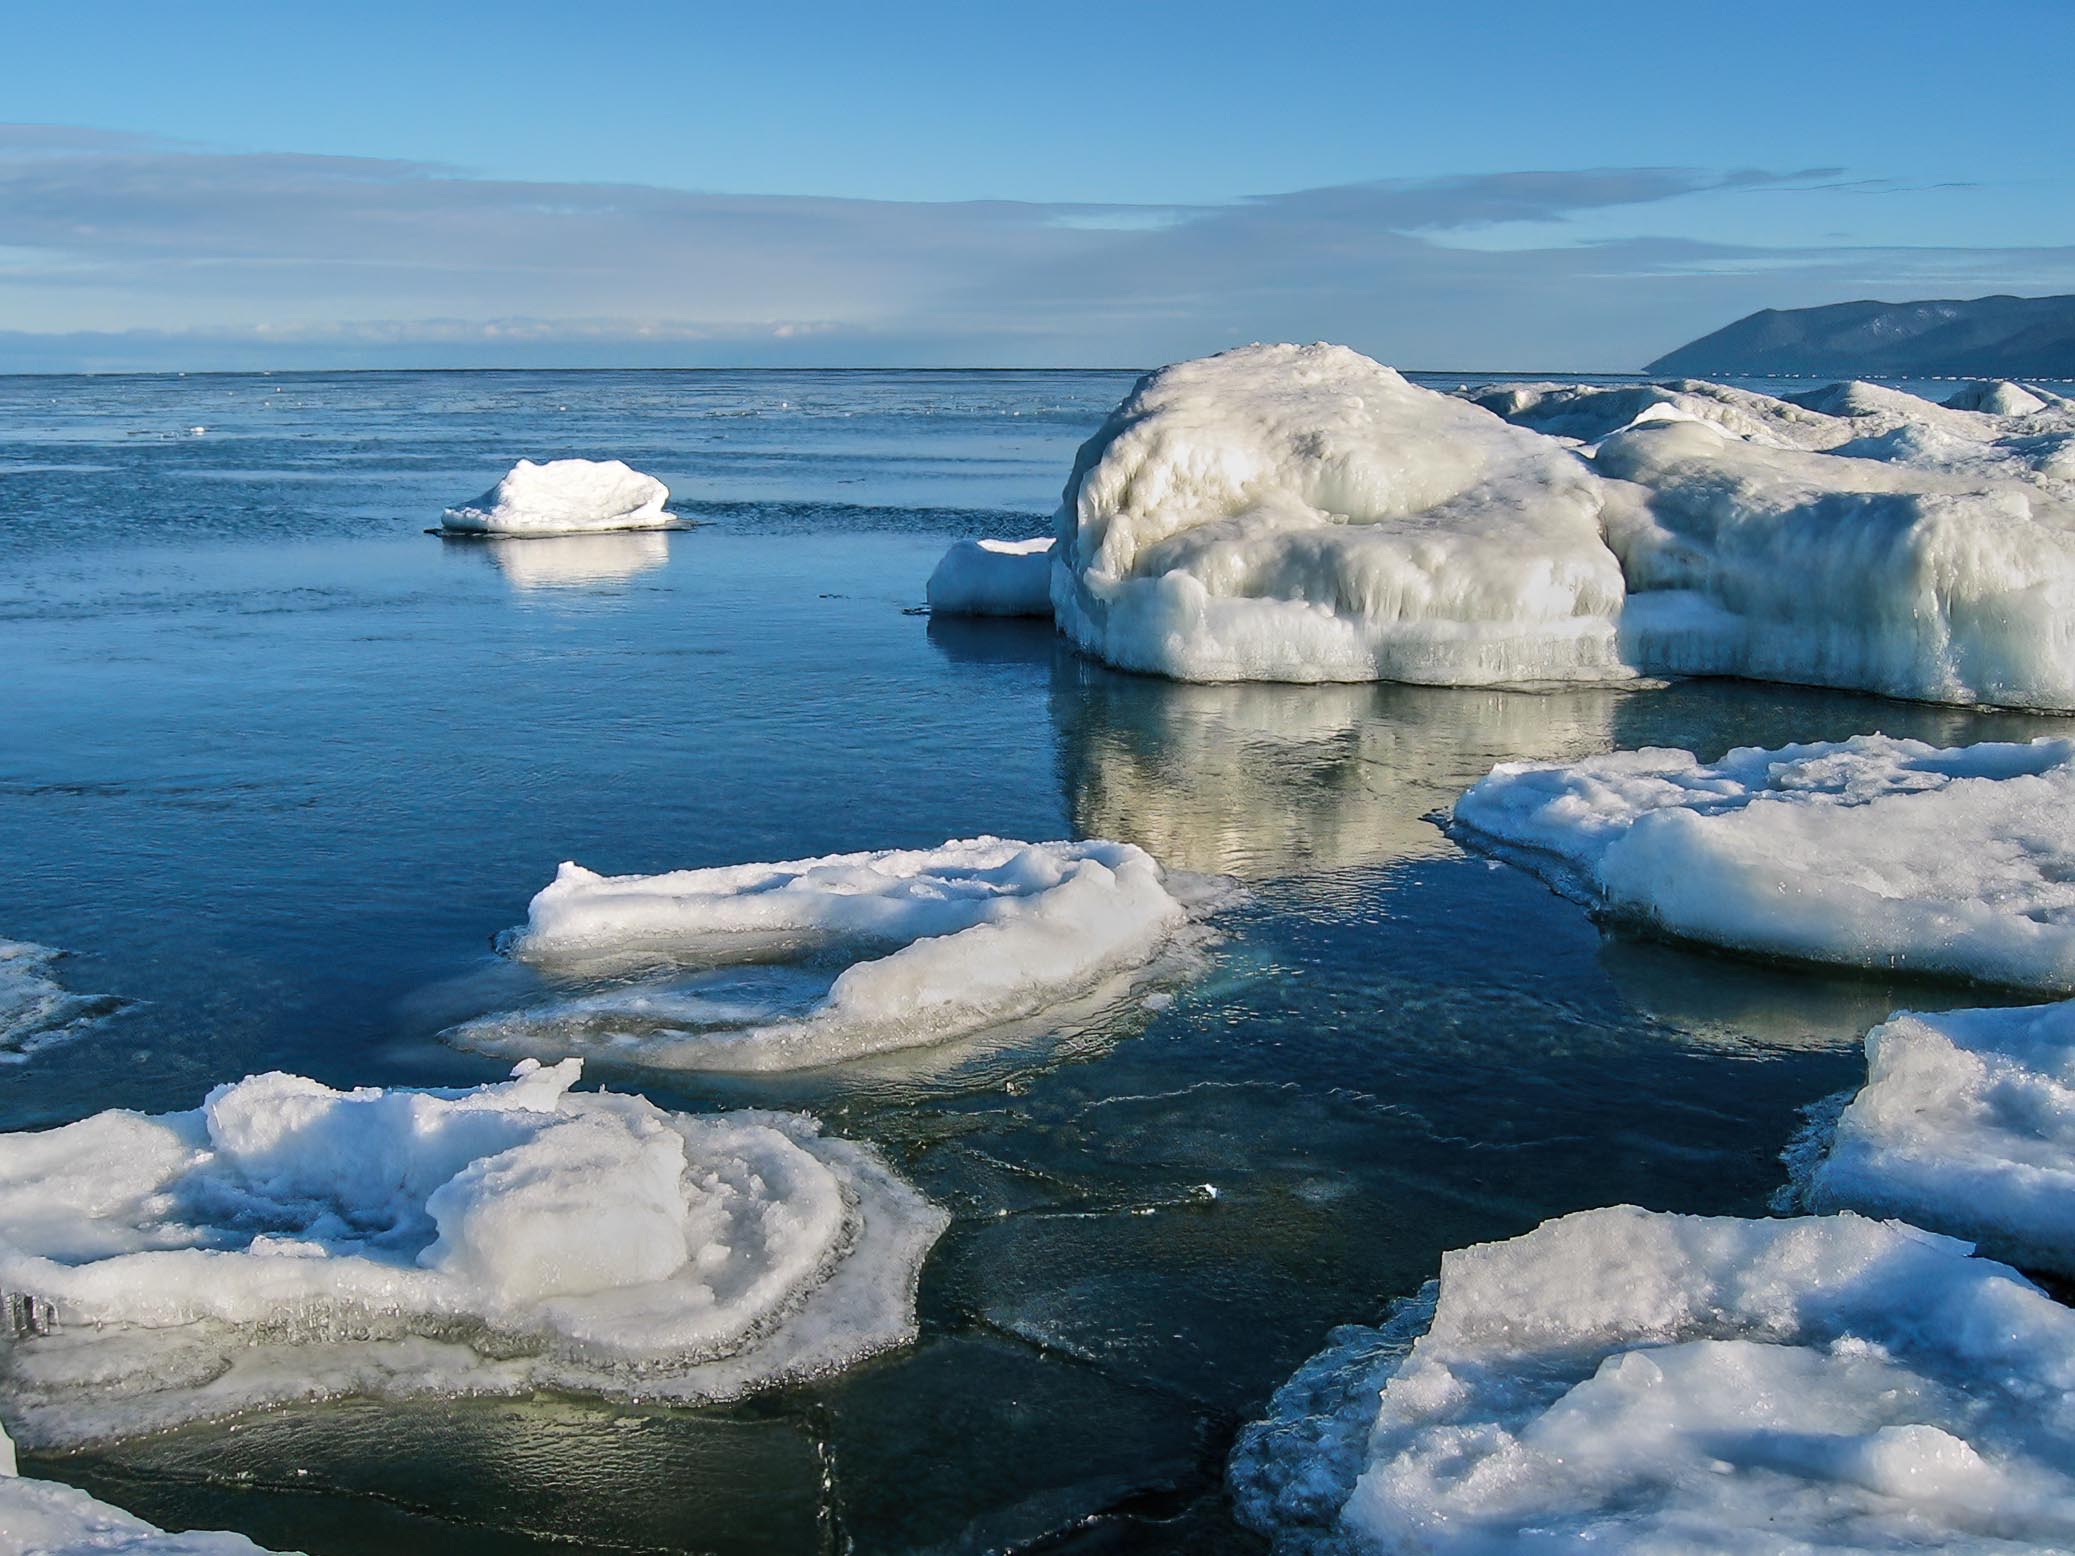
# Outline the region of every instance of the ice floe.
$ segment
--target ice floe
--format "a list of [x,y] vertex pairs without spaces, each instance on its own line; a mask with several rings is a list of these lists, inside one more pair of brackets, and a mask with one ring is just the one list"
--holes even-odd
[[2049,408],[2049,399],[2021,385],[2007,381],[1984,381],[1967,385],[1943,402],[1943,407],[2001,416],[2023,416],[2036,414]]
[[932,612],[950,615],[991,616],[1050,616],[1052,612],[1050,576],[1054,537],[1047,536],[1021,541],[960,539],[952,544],[927,580],[926,598]]
[[1503,684],[1677,674],[1736,675],[1953,703],[2075,709],[2075,414],[2065,402],[2005,384],[1980,386],[1946,406],[1884,386],[1853,381],[1783,398],[1689,379],[1661,385],[1510,385],[1438,395],[1343,347],[1254,346],[1167,368],[1142,380],[1079,454],[1058,515],[1052,614],[1080,648],[1116,666],[1188,680],[1396,680],[1450,684]]
[[1850,1209],[1897,1218],[1973,1241],[1985,1251],[2022,1267],[2075,1275],[2075,1004],[2058,1003],[2039,1007],[1898,1014],[1867,1035],[1868,1081],[1835,1120],[1826,1153],[1816,1160],[1802,1190],[1807,1205],[1818,1210]]
[[[1278,1396],[1269,1420],[1243,1434],[1231,1471],[1237,1509],[1285,1550],[1476,1552],[1583,1549],[1662,1553],[1942,1550],[2062,1551],[2075,1534],[2075,1313],[1959,1241],[1855,1215],[1779,1220],[1692,1217],[1621,1207],[1567,1215],[1517,1239],[1446,1254],[1425,1332],[1350,1331]],[[1417,1307],[1399,1318],[1400,1331],[1417,1329]]]
[[41,1444],[124,1435],[282,1401],[351,1393],[520,1392],[545,1387],[688,1401],[729,1398],[775,1381],[833,1369],[910,1337],[917,1266],[946,1221],[866,1147],[819,1136],[810,1119],[780,1114],[678,1115],[633,1095],[574,1092],[579,1060],[544,1068],[526,1060],[507,1082],[463,1090],[337,1089],[276,1072],[216,1088],[196,1111],[150,1116],[118,1109],[46,1132],[0,1135],[0,1281],[16,1336],[0,1355],[0,1401],[19,1437]]
[[13,1446],[4,1430],[0,1430],[0,1556],[86,1556],[90,1553],[119,1556],[252,1556],[263,1549],[239,1534],[199,1531],[169,1534],[74,1487],[18,1476]]
[[1651,673],[1720,674],[1858,689],[1927,700],[2050,708],[2075,707],[2075,507],[2026,455],[1963,439],[1944,451],[1932,448],[1935,431],[1906,435],[1879,457],[1768,447],[1696,422],[1658,420],[1619,432],[1599,443],[1594,463],[1608,482],[1607,533],[1628,581],[1621,651]]
[[1055,621],[1079,646],[1114,665],[1190,680],[1373,680],[1480,684],[1629,676],[1614,647],[1623,589],[1619,567],[1600,535],[1601,483],[1569,449],[1453,397],[1426,390],[1346,347],[1255,346],[1169,367],[1144,378],[1079,453],[1058,514]]
[[1503,763],[1456,802],[1453,825],[1469,842],[1492,848],[1612,916],[1687,938],[1752,953],[2062,992],[2075,991],[2075,742],[2061,737],[1943,749],[1918,741],[1864,735],[1843,742],[1733,750],[1713,764],[1665,748],[1618,752],[1567,763]]
[[563,978],[640,966],[652,976],[546,1007],[482,1018],[452,1030],[453,1041],[494,1053],[557,1055],[577,1047],[661,1067],[754,1070],[802,1068],[941,1041],[1104,997],[1139,977],[1174,944],[1190,919],[1185,887],[1138,847],[1104,841],[1029,843],[984,837],[924,850],[895,850],[608,878],[569,862],[532,901],[527,924],[504,942],[514,956]]
[[124,1002],[114,997],[78,994],[65,988],[55,975],[56,965],[66,953],[33,943],[0,939],[0,1064],[20,1063],[44,1048],[80,1035],[120,1008]]
[[519,536],[580,534],[584,532],[667,528],[678,522],[664,509],[670,495],[664,483],[617,460],[560,459],[542,463],[521,459],[496,485],[470,502],[444,511],[441,529],[452,533]]

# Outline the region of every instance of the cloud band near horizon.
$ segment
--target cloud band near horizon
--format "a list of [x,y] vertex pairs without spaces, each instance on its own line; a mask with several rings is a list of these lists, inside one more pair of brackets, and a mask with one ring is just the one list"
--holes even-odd
[[[647,185],[500,181],[423,163],[287,153],[234,153],[114,132],[56,126],[0,126],[0,371],[482,365],[1146,365],[1256,339],[1338,339],[1407,368],[1623,370],[1756,308],[1888,296],[2075,289],[2075,248],[1894,247],[1765,240],[1769,202],[1859,199],[1884,184],[1830,167],[1783,172],[1650,167],[1474,174],[1291,191],[1215,205],[920,202],[696,192]],[[1693,215],[1743,200],[1753,240],[1734,244],[1692,235]]]

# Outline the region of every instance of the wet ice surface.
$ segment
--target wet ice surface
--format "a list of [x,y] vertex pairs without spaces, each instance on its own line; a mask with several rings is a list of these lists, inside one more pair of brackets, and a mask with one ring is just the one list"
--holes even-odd
[[[1978,1004],[1966,990],[1782,969],[1611,935],[1520,871],[1464,856],[1428,819],[1499,761],[1654,744],[1698,752],[1881,732],[1944,744],[2068,733],[2069,724],[1731,682],[1533,695],[1388,687],[1167,686],[1076,661],[1040,626],[904,617],[951,538],[1039,533],[1077,443],[1125,389],[1119,375],[503,375],[0,383],[0,852],[13,871],[0,935],[64,949],[63,986],[134,1000],[83,1037],[0,1070],[0,1129],[56,1124],[116,1105],[166,1113],[251,1070],[286,1069],[336,1085],[477,1085],[510,1067],[442,1045],[441,1030],[512,1003],[489,941],[566,857],[621,874],[998,836],[1116,838],[1180,868],[1244,878],[1205,971],[1164,1001],[1094,1012],[1027,1041],[946,1045],[790,1078],[586,1073],[678,1109],[771,1106],[815,1113],[829,1135],[868,1142],[955,1219],[922,1275],[920,1343],[835,1379],[712,1410],[676,1411],[555,1399],[308,1406],[25,1463],[167,1527],[234,1528],[273,1548],[370,1553],[433,1540],[459,1555],[583,1544],[639,1550],[797,1551],[848,1539],[861,1551],[1015,1545],[1055,1532],[1059,1550],[1254,1550],[1223,1500],[1231,1435],[1340,1323],[1373,1322],[1435,1272],[1441,1252],[1597,1203],[1747,1215],[1762,1211],[1801,1105],[1864,1080],[1859,1036],[1893,1009]],[[623,458],[667,481],[695,531],[462,546],[420,535],[425,515],[523,452]]]

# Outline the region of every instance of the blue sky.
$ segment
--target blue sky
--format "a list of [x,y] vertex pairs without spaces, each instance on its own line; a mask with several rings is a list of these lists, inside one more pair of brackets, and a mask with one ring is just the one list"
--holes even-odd
[[83,4],[12,6],[0,133],[0,368],[517,362],[1150,363],[1259,337],[1339,338],[1408,367],[1623,369],[1758,306],[1885,297],[2075,290],[2075,186],[2056,97],[2075,56],[2075,4],[1332,5],[433,5]]

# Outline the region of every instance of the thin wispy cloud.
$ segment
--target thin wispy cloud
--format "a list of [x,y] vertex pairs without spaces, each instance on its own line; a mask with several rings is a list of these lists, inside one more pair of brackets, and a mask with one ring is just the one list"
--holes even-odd
[[[1411,366],[1628,366],[1746,310],[1983,274],[2014,290],[2075,286],[2075,251],[1706,243],[1679,234],[1682,210],[1763,190],[1847,194],[1868,184],[1833,167],[1780,172],[1649,167],[1491,173],[1430,180],[1385,180],[1261,195],[1221,205],[895,201],[689,191],[648,185],[494,180],[423,162],[282,152],[238,153],[87,128],[0,126],[0,368],[609,361],[1140,364],[1259,337],[1340,338]],[[1634,232],[1603,236],[1616,215]]]

